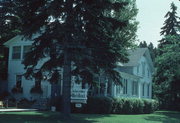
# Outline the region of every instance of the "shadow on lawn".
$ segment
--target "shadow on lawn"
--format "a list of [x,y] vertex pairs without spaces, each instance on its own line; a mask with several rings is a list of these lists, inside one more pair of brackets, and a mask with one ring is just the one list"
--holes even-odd
[[145,120],[150,121],[158,121],[162,123],[180,123],[180,112],[170,111],[159,111],[157,112],[152,115],[146,117]]
[[98,122],[94,119],[103,117],[105,115],[90,115],[82,114],[84,115],[78,114],[72,114],[70,119],[63,120],[65,119],[62,118],[62,114],[57,112],[0,112],[0,123],[93,123]]

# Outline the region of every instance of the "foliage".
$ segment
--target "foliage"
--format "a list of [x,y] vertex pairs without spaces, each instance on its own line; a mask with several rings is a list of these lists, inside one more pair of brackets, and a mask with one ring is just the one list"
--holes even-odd
[[23,88],[21,87],[16,87],[16,86],[12,88],[11,92],[15,94],[22,93],[23,93]]
[[153,46],[152,42],[151,41],[148,45],[146,41],[143,41],[142,43],[141,41],[138,47],[141,48],[148,48],[152,59],[153,63],[155,62],[155,58],[157,55],[157,48]]
[[165,14],[166,21],[165,19],[164,26],[160,29],[163,30],[159,33],[163,36],[162,40],[158,41],[160,42],[159,47],[162,48],[163,46],[163,45],[171,43],[171,41],[170,43],[167,39],[166,41],[166,36],[171,35],[178,35],[179,31],[180,25],[179,17],[175,14],[177,14],[177,6],[173,3],[171,3],[171,11],[168,11],[166,15]]
[[88,97],[87,104],[85,107],[85,113],[91,113],[95,114],[93,113],[103,114],[107,114],[111,113],[113,105],[113,99],[108,97],[103,97],[99,96],[101,97]]
[[[11,38],[12,38],[21,32],[21,20],[18,12],[17,14],[17,10],[14,9],[15,6],[16,8],[16,4],[11,1],[13,0],[3,0],[3,1],[1,0],[0,3],[0,30],[1,28],[0,33],[0,45],[4,44],[3,43]],[[21,13],[22,15],[22,12]]]
[[50,102],[50,106],[55,106],[56,107],[56,111],[62,111],[62,97],[60,96],[61,97],[56,97],[51,99]]
[[180,41],[179,43],[180,37],[178,36],[169,36],[165,39],[172,43],[164,46],[164,48],[161,48],[161,51],[163,51],[163,54],[158,56],[156,60],[157,71],[156,69],[156,71],[154,80],[156,84],[154,85],[155,91],[155,95],[159,100],[162,107],[162,108],[171,109],[177,109],[178,106],[179,108],[180,94],[180,83],[179,85],[180,77],[179,71],[180,69],[180,64],[179,66],[180,60],[180,53],[179,55],[180,49]]
[[113,109],[113,113],[118,114],[139,114],[148,113],[152,113],[158,109],[158,102],[154,100],[150,99],[144,99],[128,98],[117,98],[116,100],[115,98],[114,105],[116,106],[112,107],[115,109]]
[[42,94],[43,92],[42,88],[38,86],[33,86],[30,91],[30,93],[35,94]]
[[180,49],[180,22],[179,18],[176,14],[177,8],[173,2],[171,5],[171,11],[168,12],[165,17],[168,18],[165,20],[164,27],[160,29],[162,29],[161,34],[163,38],[160,42],[158,50],[158,55],[155,61],[156,69],[154,80],[155,83],[153,87],[154,89],[154,97],[158,99],[160,104],[160,107],[164,109],[179,110],[180,110],[180,103],[179,105],[180,99],[180,85],[179,81],[180,81],[179,75],[180,65],[179,66],[180,60],[180,53],[179,55]]
[[157,109],[158,111],[159,105],[158,101],[155,100],[151,100],[145,99],[143,100],[144,104],[143,112],[146,113],[152,113],[156,111]]
[[5,91],[3,91],[0,95],[0,100],[4,100],[5,99],[10,95],[9,92]]
[[151,99],[147,99],[129,98],[119,98],[101,97],[89,97],[88,100],[87,104],[83,105],[82,109],[80,110],[79,111],[79,112],[84,113],[90,113],[107,114],[111,113],[116,114],[143,114],[152,113],[157,110],[159,105],[158,106],[158,101]]

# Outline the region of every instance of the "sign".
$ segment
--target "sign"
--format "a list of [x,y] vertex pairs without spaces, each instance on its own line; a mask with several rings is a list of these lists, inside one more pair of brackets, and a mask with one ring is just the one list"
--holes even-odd
[[78,103],[87,103],[87,95],[88,89],[72,89],[71,92],[71,102]]
[[78,103],[76,104],[75,105],[76,108],[81,108],[82,106],[82,104]]

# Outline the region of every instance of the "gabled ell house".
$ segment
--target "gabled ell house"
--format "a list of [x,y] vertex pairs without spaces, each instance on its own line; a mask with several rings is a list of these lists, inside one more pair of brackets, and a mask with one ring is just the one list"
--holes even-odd
[[[148,48],[138,48],[136,49],[128,50],[129,54],[129,63],[118,63],[117,71],[121,74],[122,80],[122,86],[114,83],[107,79],[103,76],[98,76],[99,83],[99,87],[95,87],[91,88],[87,85],[84,86],[80,83],[75,83],[75,77],[72,77],[72,94],[71,99],[75,102],[79,102],[86,103],[87,95],[88,92],[91,92],[91,95],[99,95],[115,97],[138,98],[152,98],[152,77],[154,69],[151,57]],[[37,98],[38,97],[31,93],[31,89],[36,86],[40,86],[42,89],[42,94],[40,94],[38,98],[50,98],[54,95],[62,95],[62,80],[58,83],[56,87],[50,84],[47,80],[40,81],[35,79],[31,80],[24,79],[23,74],[25,73],[24,66],[22,62],[26,53],[30,51],[33,40],[27,40],[23,38],[24,37],[19,35],[15,37],[4,43],[5,46],[9,48],[8,69],[8,91],[14,95],[13,91],[13,88],[19,88],[20,93],[18,94],[20,98],[24,98],[31,99]],[[43,60],[39,61],[39,65],[43,64]],[[56,88],[56,91],[53,89]]]

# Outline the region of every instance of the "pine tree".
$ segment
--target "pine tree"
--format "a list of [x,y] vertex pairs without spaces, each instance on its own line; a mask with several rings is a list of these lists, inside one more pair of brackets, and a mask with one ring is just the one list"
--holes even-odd
[[140,41],[139,47],[142,48],[147,48],[147,42],[145,41],[141,42]]
[[165,14],[165,18],[167,18],[164,23],[164,25],[161,29],[162,31],[160,33],[161,36],[163,36],[163,39],[158,42],[160,42],[159,46],[160,48],[164,46],[163,45],[171,43],[166,40],[165,39],[166,36],[171,35],[177,35],[179,33],[178,28],[180,28],[180,24],[179,17],[177,15],[177,8],[175,4],[173,3],[171,3],[171,11],[168,11],[166,15]]
[[[70,112],[70,98],[71,76],[73,75],[81,77],[83,82],[92,83],[94,74],[99,74],[99,72],[103,70],[105,74],[115,82],[120,83],[120,74],[115,70],[117,62],[125,62],[128,60],[126,51],[132,44],[136,36],[135,34],[137,27],[137,23],[135,19],[137,12],[135,5],[135,1],[130,0],[125,2],[122,0],[57,0],[50,1],[40,0],[33,0],[29,1],[25,0],[13,0],[12,3],[17,6],[12,9],[17,11],[22,23],[22,34],[27,38],[32,38],[33,34],[38,33],[39,35],[33,44],[32,51],[28,53],[23,63],[25,65],[26,73],[26,77],[29,78],[34,77],[38,73],[46,74],[51,81],[54,82],[54,74],[61,74],[56,72],[59,71],[63,68],[63,112],[65,116],[68,116]],[[46,59],[46,62],[38,70],[36,67],[40,59]]]
[[175,110],[178,109],[180,98],[179,94],[180,90],[179,81],[179,66],[180,61],[179,57],[180,41],[179,43],[180,37],[180,25],[179,18],[176,14],[177,8],[173,2],[171,5],[171,11],[167,13],[165,17],[168,19],[166,20],[165,21],[164,26],[162,29],[161,34],[163,38],[160,42],[159,46],[157,50],[158,51],[158,55],[155,60],[156,70],[154,78],[155,85],[153,86],[155,87],[154,92],[157,97],[161,103],[162,108]]

